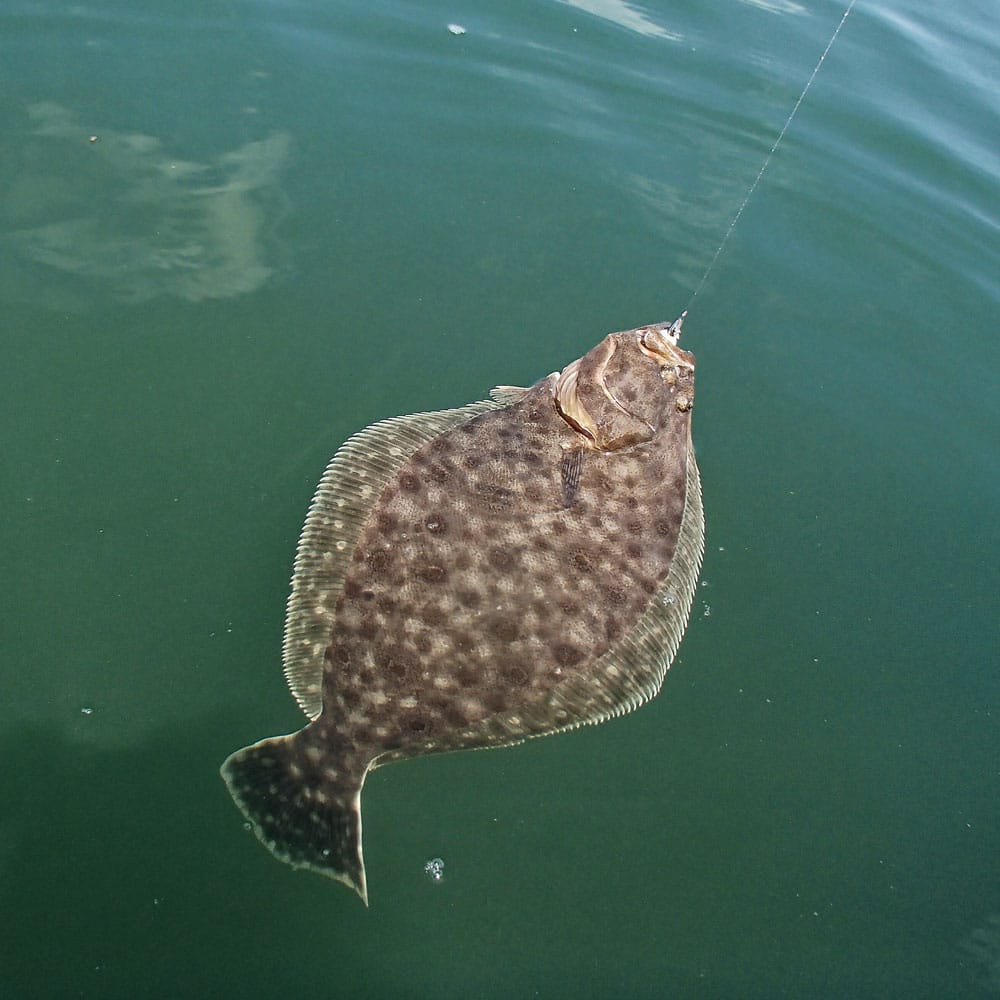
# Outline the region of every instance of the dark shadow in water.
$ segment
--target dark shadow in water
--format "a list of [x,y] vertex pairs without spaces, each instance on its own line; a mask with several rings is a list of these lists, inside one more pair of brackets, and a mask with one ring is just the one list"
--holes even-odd
[[970,958],[974,966],[979,972],[979,983],[988,993],[1000,996],[1000,915],[990,915],[982,927],[975,928],[961,944],[962,949]]
[[[558,917],[537,900],[475,898],[453,916],[434,890],[415,902],[404,886],[396,896],[384,885],[384,902],[369,912],[343,887],[275,862],[248,831],[218,776],[218,765],[239,742],[231,735],[245,729],[235,711],[230,717],[207,716],[157,732],[137,747],[102,748],[71,741],[55,729],[25,728],[0,738],[4,766],[0,786],[0,963],[4,997],[314,996],[506,996],[504,984],[517,983],[516,995],[530,995],[539,984],[543,995],[655,996],[650,971],[669,978],[671,996],[773,996],[786,993],[783,981],[757,983],[737,976],[723,959],[711,973],[712,993],[693,971],[654,964],[642,970],[598,963],[554,925],[549,940],[524,941],[524,918]],[[990,921],[955,950],[968,976],[947,995],[968,995],[974,979],[985,992],[995,991],[998,941],[996,921]],[[821,995],[814,978],[802,980],[798,995]],[[849,978],[854,956],[846,956],[833,978]],[[880,996],[861,980],[852,996]],[[414,873],[413,881],[426,891],[425,875]],[[594,928],[601,926],[603,907],[598,907]],[[606,933],[620,941],[620,929]]]
[[299,996],[311,987],[320,954],[330,955],[330,927],[343,927],[347,943],[360,933],[353,925],[368,918],[358,901],[318,878],[312,886],[285,866],[274,864],[243,825],[218,775],[217,766],[232,748],[218,719],[203,719],[159,733],[139,747],[107,750],[70,742],[55,731],[33,728],[3,737],[2,819],[0,825],[0,958],[5,996],[269,996],[284,988]]

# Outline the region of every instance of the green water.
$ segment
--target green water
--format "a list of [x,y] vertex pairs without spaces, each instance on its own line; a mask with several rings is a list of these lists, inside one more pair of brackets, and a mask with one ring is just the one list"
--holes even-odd
[[[1000,993],[1000,834],[997,641],[1000,364],[999,12],[994,0],[858,2],[701,293],[690,298],[844,10],[834,2],[394,2],[14,3],[0,10],[0,408],[4,442],[0,849],[0,995],[7,997],[970,997]],[[246,831],[216,772],[235,747],[302,725],[279,672],[283,608],[300,521],[327,458],[348,434],[382,416],[468,403],[497,383],[524,384],[568,363],[610,331],[673,318],[688,306],[684,345],[699,358],[695,437],[705,490],[709,548],[691,626],[659,699],[622,721],[502,752],[425,759],[378,771],[364,791],[370,911],[342,887],[278,864]],[[422,872],[434,855],[447,864],[440,884]]]

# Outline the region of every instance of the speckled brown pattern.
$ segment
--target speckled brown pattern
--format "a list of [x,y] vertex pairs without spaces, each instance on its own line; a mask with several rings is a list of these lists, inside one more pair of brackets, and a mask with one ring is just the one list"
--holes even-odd
[[368,900],[361,847],[360,793],[367,771],[386,762],[455,749],[506,745],[624,713],[656,694],[686,626],[704,543],[700,487],[689,431],[694,392],[694,358],[676,346],[682,321],[610,335],[581,359],[527,389],[496,389],[492,400],[455,410],[384,420],[353,437],[336,455],[320,485],[300,541],[286,627],[285,670],[290,687],[312,722],[295,735],[264,740],[232,755],[222,768],[230,790],[264,842],[279,858],[342,880]]

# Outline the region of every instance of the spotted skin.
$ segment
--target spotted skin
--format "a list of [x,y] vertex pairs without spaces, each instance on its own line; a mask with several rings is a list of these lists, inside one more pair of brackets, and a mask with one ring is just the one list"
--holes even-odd
[[233,795],[261,839],[277,857],[343,881],[368,902],[361,842],[360,793],[366,775],[374,766],[435,752],[506,745],[625,713],[656,694],[686,626],[704,544],[700,486],[690,434],[695,359],[677,346],[681,320],[610,335],[582,358],[527,389],[496,389],[493,400],[457,410],[384,421],[356,436],[338,452],[318,490],[300,542],[286,628],[285,669],[291,689],[311,721],[297,734],[262,741],[232,755],[221,769]]

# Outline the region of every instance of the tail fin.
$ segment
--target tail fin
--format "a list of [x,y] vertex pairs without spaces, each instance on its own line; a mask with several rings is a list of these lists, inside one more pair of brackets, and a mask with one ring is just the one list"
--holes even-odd
[[356,776],[337,771],[324,748],[311,738],[311,725],[297,733],[263,740],[232,754],[222,765],[221,773],[235,801],[253,827],[257,836],[275,856],[293,866],[310,869],[342,882],[355,890],[367,907],[368,901],[362,850],[360,800],[365,774]]

